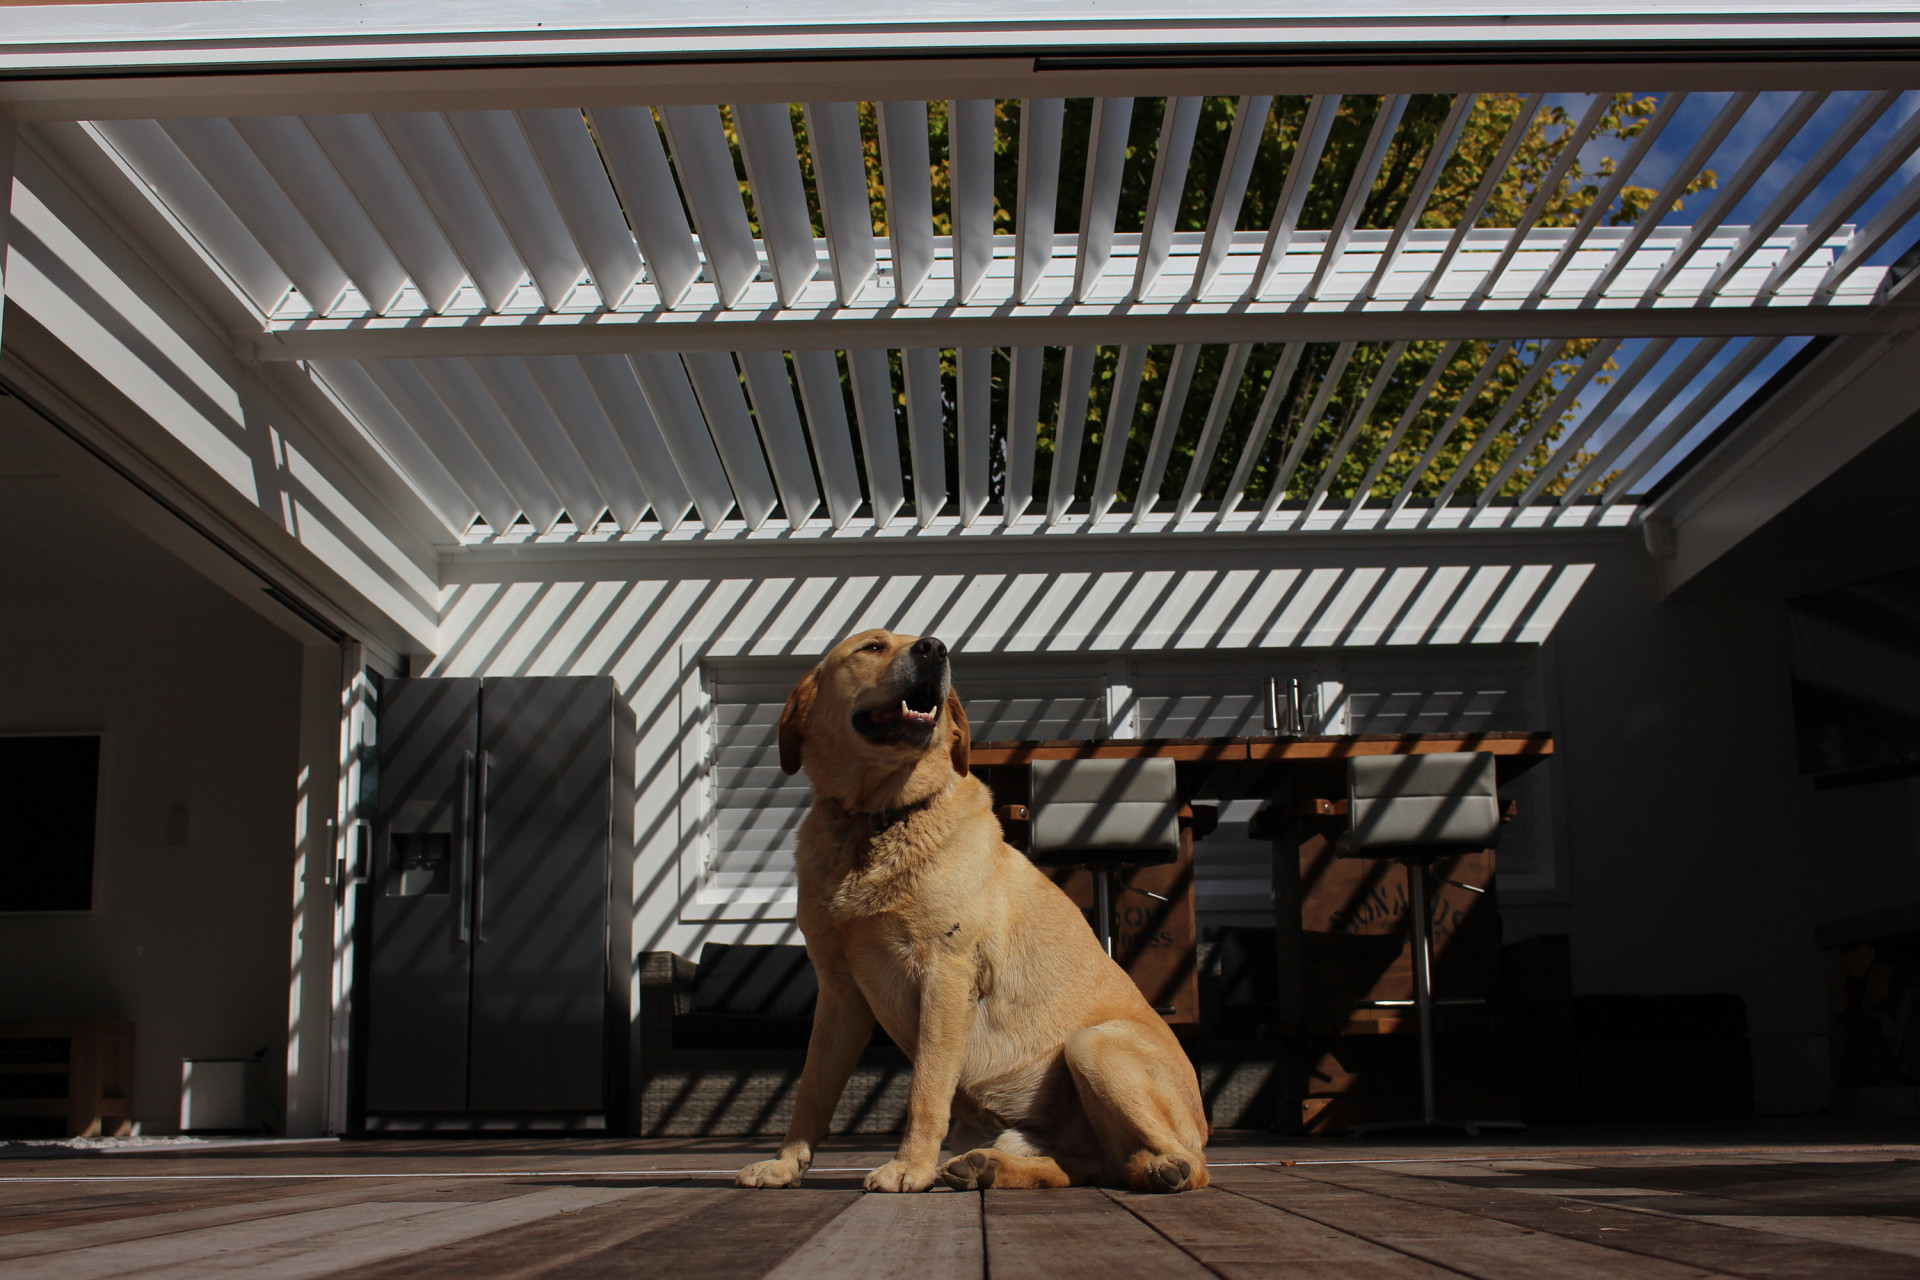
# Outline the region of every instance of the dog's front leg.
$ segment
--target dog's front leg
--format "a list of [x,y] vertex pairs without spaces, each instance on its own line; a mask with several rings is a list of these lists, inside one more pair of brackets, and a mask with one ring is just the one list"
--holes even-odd
[[820,984],[807,1054],[800,1079],[794,1112],[777,1158],[748,1165],[736,1175],[736,1184],[745,1187],[783,1187],[799,1185],[816,1149],[827,1135],[834,1110],[859,1057],[871,1038],[875,1019],[866,1000],[845,970],[838,971],[815,958]]
[[938,1159],[950,1123],[953,1100],[974,1022],[976,983],[971,958],[954,956],[937,960],[923,981],[906,1134],[894,1160],[874,1170],[863,1183],[868,1191],[907,1192],[927,1190],[935,1181]]

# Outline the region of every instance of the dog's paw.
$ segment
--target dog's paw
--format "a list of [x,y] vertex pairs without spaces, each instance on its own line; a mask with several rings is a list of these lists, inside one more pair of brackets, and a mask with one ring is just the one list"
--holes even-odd
[[735,1186],[750,1188],[782,1188],[800,1185],[803,1171],[795,1160],[777,1158],[754,1163],[743,1168],[736,1174]]
[[951,1161],[941,1170],[940,1179],[946,1186],[957,1191],[971,1191],[989,1188],[994,1185],[999,1167],[998,1159],[992,1150],[976,1149]]
[[1145,1168],[1145,1184],[1148,1191],[1156,1193],[1174,1193],[1189,1189],[1194,1167],[1187,1159],[1177,1156],[1159,1156],[1152,1160]]
[[926,1191],[934,1182],[934,1170],[930,1167],[915,1166],[899,1160],[893,1160],[872,1171],[865,1179],[864,1186],[866,1191],[896,1193]]

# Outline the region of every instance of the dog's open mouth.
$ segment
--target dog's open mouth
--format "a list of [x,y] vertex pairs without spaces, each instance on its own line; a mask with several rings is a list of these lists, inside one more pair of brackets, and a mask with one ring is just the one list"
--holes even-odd
[[896,705],[857,711],[852,718],[853,727],[863,736],[875,742],[895,742],[924,741],[937,722],[942,694],[940,678],[936,676],[910,688]]

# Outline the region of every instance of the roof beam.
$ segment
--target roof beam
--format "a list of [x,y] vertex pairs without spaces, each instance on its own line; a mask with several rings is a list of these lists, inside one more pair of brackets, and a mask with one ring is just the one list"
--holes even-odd
[[1774,305],[1761,307],[1560,310],[1399,311],[1289,310],[1279,304],[1212,310],[1130,306],[887,309],[855,314],[836,309],[772,319],[738,312],[680,312],[643,316],[544,316],[459,323],[299,323],[253,338],[251,355],[263,362],[465,355],[783,350],[1032,345],[1043,346],[1319,341],[1389,342],[1406,340],[1658,337],[1891,333],[1914,326],[1915,316],[1883,307]]

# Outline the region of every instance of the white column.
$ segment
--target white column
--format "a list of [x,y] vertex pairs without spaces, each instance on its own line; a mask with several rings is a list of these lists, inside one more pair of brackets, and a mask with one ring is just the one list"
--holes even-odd
[[0,335],[4,335],[4,322],[6,291],[6,278],[12,226],[11,205],[17,125],[4,111],[0,111],[0,193],[4,194],[0,201]]
[[296,787],[284,1134],[291,1137],[314,1137],[327,1132],[331,997],[339,823],[337,814],[342,706],[342,650],[334,644],[316,643],[303,648]]

